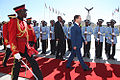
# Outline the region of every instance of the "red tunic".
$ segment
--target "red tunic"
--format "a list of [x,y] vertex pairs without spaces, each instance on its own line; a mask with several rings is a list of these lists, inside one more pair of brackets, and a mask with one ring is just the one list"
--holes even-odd
[[29,37],[28,41],[32,41],[36,43],[36,38],[34,30],[32,26],[31,25],[27,25],[28,33]]
[[4,41],[4,45],[9,45],[9,32],[8,27],[9,23],[5,23],[3,26],[3,35]]
[[9,25],[9,39],[12,52],[13,55],[20,52],[23,53],[25,52],[25,46],[27,46],[29,53],[31,49],[33,53],[33,50],[35,53],[39,53],[36,51],[35,52],[34,49],[28,45],[28,36],[27,25],[25,21],[22,21],[17,18],[13,18],[15,19],[11,19]]

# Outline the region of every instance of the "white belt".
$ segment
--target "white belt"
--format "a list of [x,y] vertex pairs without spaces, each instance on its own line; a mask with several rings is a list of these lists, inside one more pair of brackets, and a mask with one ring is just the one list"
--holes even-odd
[[10,48],[10,45],[5,46],[8,48]]

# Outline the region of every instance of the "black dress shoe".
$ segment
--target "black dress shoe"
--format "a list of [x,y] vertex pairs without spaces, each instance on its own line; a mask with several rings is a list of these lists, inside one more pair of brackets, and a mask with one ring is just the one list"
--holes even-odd
[[95,57],[95,59],[99,59],[99,57]]
[[3,66],[6,67],[7,67],[7,65],[3,63]]
[[85,55],[82,57],[87,57]]
[[100,59],[104,59],[101,57],[97,58]]
[[60,59],[63,61],[65,61],[65,59]]
[[40,53],[43,54],[45,54],[45,52]]
[[55,55],[55,53],[51,53],[50,55]]
[[84,69],[84,71],[91,71],[93,69],[91,68],[86,68],[88,69]]
[[110,57],[108,57],[108,60],[112,58]]
[[88,56],[86,57],[90,59],[90,56]]
[[115,60],[115,58],[113,57],[110,59]]
[[69,69],[74,69],[74,67],[65,67]]

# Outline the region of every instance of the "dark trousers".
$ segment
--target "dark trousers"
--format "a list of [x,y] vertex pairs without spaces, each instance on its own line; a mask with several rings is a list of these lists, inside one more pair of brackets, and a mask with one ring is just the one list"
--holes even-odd
[[34,41],[29,41],[29,44],[32,48],[35,43],[34,42]]
[[92,41],[88,42],[86,45],[84,41],[84,58],[87,54],[87,57],[90,57],[90,51],[91,42]]
[[[37,63],[33,56],[30,57],[27,52],[27,48],[25,48],[25,53],[24,54],[20,53],[21,56],[26,58],[27,60],[30,64],[32,68],[33,73],[37,76],[38,80],[43,80],[42,72],[41,72]],[[21,62],[16,59],[14,59],[14,63],[12,71],[12,79],[10,80],[18,80],[19,73],[21,65]],[[35,79],[34,78],[34,80],[35,80]]]
[[95,48],[96,58],[101,58],[102,56],[102,54],[103,42],[99,42],[99,45],[97,41],[95,41]]
[[47,43],[46,44],[47,40],[41,40],[42,44],[42,53],[46,54],[44,53],[46,53],[46,49],[47,45],[46,47]]
[[46,41],[46,49],[48,49],[48,38]]
[[51,54],[55,55],[53,54],[55,54],[56,42],[55,40],[50,40],[51,52]]
[[66,45],[66,40],[61,41],[60,39],[58,42],[57,49],[56,58],[57,58],[63,59],[64,53],[65,55]]
[[67,39],[68,49],[68,51],[71,51],[72,50],[71,39]]
[[65,55],[66,51],[66,40],[64,40],[64,46],[63,44],[64,48],[64,52],[63,57]]
[[78,48],[75,50],[72,49],[72,51],[67,63],[66,67],[70,67],[71,65],[72,60],[74,59],[75,55],[78,57],[78,61],[79,60],[81,65],[83,69],[87,69],[88,67],[84,62],[83,58],[82,57],[80,48]]
[[39,38],[38,38],[36,43],[35,44],[35,49],[37,50],[39,47]]
[[106,42],[107,40],[105,37],[105,52],[107,55],[108,47],[108,43]]
[[7,47],[5,56],[3,60],[3,64],[6,65],[6,63],[10,56],[12,52],[10,48],[8,48]]
[[[2,38],[0,38],[0,45],[2,45]],[[4,43],[4,38],[3,41]]]
[[[110,44],[108,44],[108,57],[110,58],[114,58],[115,55],[116,45],[115,43],[113,46]],[[112,48],[112,54],[110,54],[111,50],[111,46]]]

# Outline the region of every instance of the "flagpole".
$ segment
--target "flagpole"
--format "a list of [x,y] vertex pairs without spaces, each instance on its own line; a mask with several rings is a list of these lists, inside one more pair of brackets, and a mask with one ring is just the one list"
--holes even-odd
[[49,12],[49,22],[50,20],[50,10]]
[[45,7],[46,5],[45,0],[44,1],[44,21],[45,19]]
[[45,6],[44,8],[44,21],[45,19]]

